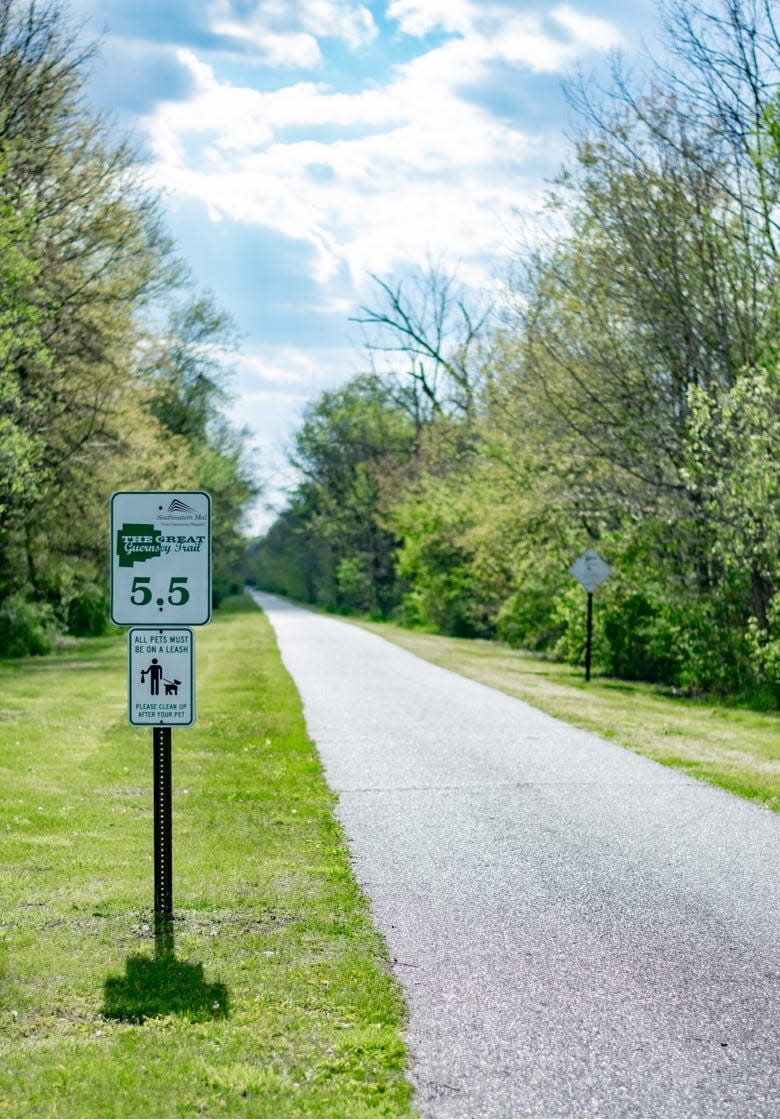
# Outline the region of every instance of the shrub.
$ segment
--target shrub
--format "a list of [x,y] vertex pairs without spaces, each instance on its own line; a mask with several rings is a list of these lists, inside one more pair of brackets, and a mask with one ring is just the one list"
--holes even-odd
[[540,651],[550,649],[561,635],[561,626],[555,624],[552,617],[552,597],[548,588],[540,585],[527,585],[509,596],[500,607],[496,619],[496,636],[511,646]]
[[68,605],[66,620],[68,632],[78,636],[95,636],[105,633],[108,627],[109,611],[108,597],[106,587],[95,582],[88,582],[81,586]]
[[54,612],[50,605],[30,599],[22,589],[7,596],[0,605],[0,656],[9,658],[50,653],[56,633]]

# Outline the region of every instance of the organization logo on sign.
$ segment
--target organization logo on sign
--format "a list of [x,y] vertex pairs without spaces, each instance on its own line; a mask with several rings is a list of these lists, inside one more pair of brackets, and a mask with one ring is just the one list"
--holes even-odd
[[116,550],[120,567],[131,567],[135,564],[161,555],[161,531],[156,529],[150,524],[125,524],[117,531]]
[[117,532],[116,550],[120,567],[132,567],[135,563],[139,563],[173,553],[186,552],[199,552],[206,542],[206,534],[192,534],[166,535],[150,524],[124,524]]
[[198,512],[191,506],[178,499],[173,499],[168,507],[168,513],[174,513],[178,512],[181,513],[192,514],[198,517]]

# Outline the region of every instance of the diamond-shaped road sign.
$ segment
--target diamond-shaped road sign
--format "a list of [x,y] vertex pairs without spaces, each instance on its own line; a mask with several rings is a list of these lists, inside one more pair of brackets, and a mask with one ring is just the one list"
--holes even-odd
[[598,553],[593,549],[589,549],[572,564],[569,571],[582,585],[590,594],[610,576],[610,568]]

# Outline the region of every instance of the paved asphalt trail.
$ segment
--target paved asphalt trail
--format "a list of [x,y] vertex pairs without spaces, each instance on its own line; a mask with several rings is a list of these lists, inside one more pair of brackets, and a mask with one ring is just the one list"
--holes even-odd
[[357,627],[258,594],[276,632],[284,660],[303,698],[309,731],[320,752],[352,850],[356,872],[368,895],[406,995],[417,1109],[425,1116],[651,1116],[779,1116],[780,1110],[778,1023],[780,818],[546,716],[522,702],[434,666]]

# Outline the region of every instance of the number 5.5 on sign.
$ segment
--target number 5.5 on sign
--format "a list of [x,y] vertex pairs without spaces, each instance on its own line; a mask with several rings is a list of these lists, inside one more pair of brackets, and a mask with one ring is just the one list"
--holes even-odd
[[155,492],[116,492],[111,499],[111,616],[114,623],[164,626],[177,625],[203,625],[211,619],[211,497],[205,492]]
[[[133,578],[130,597],[132,603],[138,606],[147,606],[154,597],[151,585],[151,577],[137,576]],[[189,590],[187,589],[188,577],[170,577],[167,600],[170,605],[177,606],[183,606],[190,598]]]

